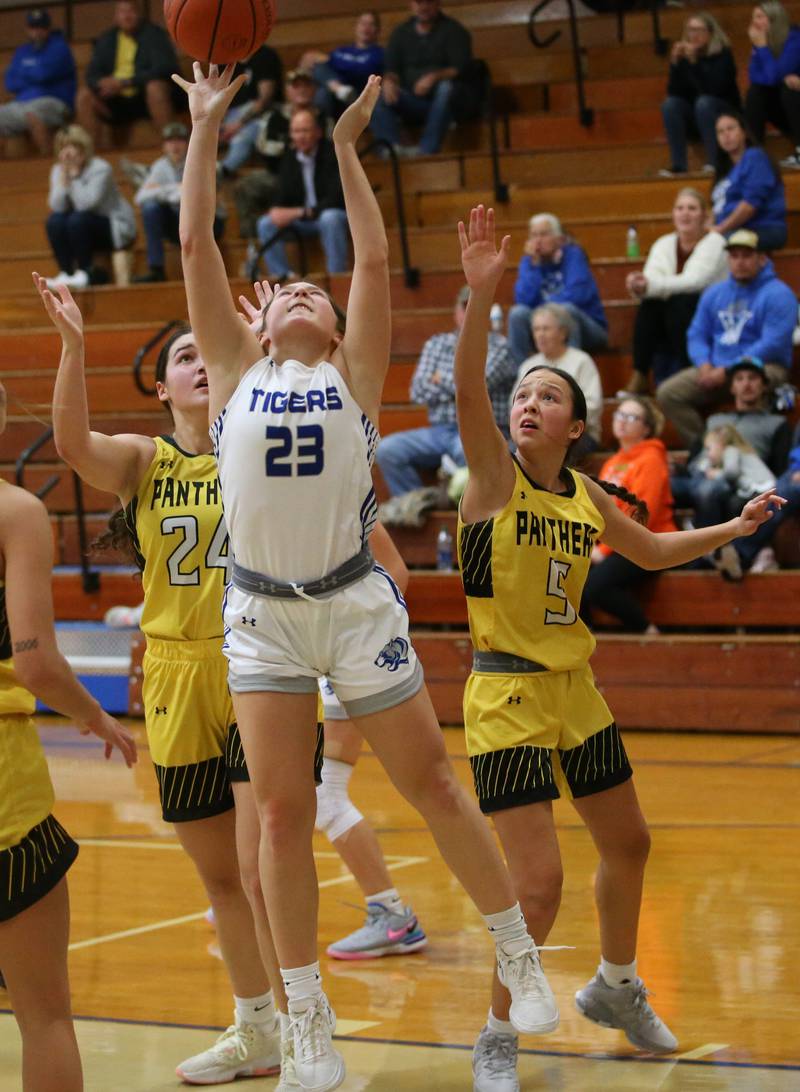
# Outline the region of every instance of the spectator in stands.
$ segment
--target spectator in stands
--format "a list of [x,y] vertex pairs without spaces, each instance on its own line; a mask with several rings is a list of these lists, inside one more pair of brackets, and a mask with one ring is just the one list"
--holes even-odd
[[419,144],[402,150],[406,154],[434,154],[439,151],[452,118],[451,104],[457,78],[467,73],[472,60],[471,36],[464,26],[456,20],[442,13],[440,0],[411,0],[412,17],[395,28],[387,44],[382,95],[374,110],[371,125],[372,134],[399,148],[400,119],[423,126]]
[[253,241],[256,236],[258,219],[271,205],[275,199],[278,187],[278,176],[281,158],[289,143],[289,122],[283,110],[277,103],[264,112],[258,120],[258,130],[253,151],[260,167],[249,172],[235,182],[233,194],[238,216],[240,237]]
[[741,117],[726,110],[717,119],[716,128],[719,150],[712,196],[714,230],[726,235],[742,227],[757,233],[762,250],[771,250],[784,246],[787,235],[785,193],[781,178],[764,149],[755,145]]
[[315,104],[327,116],[338,118],[345,108],[363,89],[370,74],[382,74],[384,67],[384,50],[378,41],[380,33],[380,17],[378,11],[366,10],[357,15],[355,24],[353,44],[340,46],[328,53],[318,51],[308,51],[301,59],[301,67],[312,70],[316,85]]
[[29,11],[26,16],[28,42],[15,50],[5,74],[5,88],[13,97],[13,101],[0,103],[0,155],[6,138],[16,134],[28,133],[40,154],[51,155],[53,145],[53,132],[65,125],[73,111],[76,86],[76,70],[73,55],[61,31],[51,29],[51,17],[45,9],[37,8]]
[[[378,445],[376,459],[391,495],[406,493],[421,486],[420,469],[437,469],[446,455],[459,467],[466,465],[459,435],[456,418],[454,369],[456,344],[463,324],[469,289],[465,287],[459,292],[455,305],[453,331],[432,336],[425,342],[411,383],[410,396],[412,401],[427,406],[429,423],[427,427],[397,432],[383,438]],[[490,331],[486,359],[486,380],[498,426],[508,438],[508,403],[516,378],[516,368],[509,355],[507,341],[501,334]]]
[[[654,532],[676,531],[666,449],[659,436],[663,426],[663,417],[652,399],[632,394],[623,400],[614,413],[612,429],[620,448],[603,465],[597,477],[623,487],[646,503],[648,512],[647,527]],[[600,543],[592,551],[592,565],[583,593],[581,615],[588,624],[592,624],[594,610],[599,609],[621,620],[624,630],[639,633],[658,633],[649,621],[635,592],[652,574]],[[624,502],[617,499],[615,503],[624,510]]]
[[727,275],[728,267],[723,236],[707,228],[708,207],[704,196],[694,188],[683,188],[678,193],[672,211],[674,231],[657,239],[651,247],[643,270],[630,273],[626,279],[626,287],[632,297],[640,301],[635,320],[633,342],[633,372],[625,390],[644,394],[649,389],[651,371],[659,382],[677,370],[690,366],[686,345],[686,335],[702,291]]
[[800,424],[795,431],[792,448],[789,454],[787,470],[777,478],[776,494],[786,499],[786,504],[782,507],[774,507],[772,518],[760,527],[752,538],[743,539],[734,543],[742,571],[756,573],[776,570],[779,567],[771,544],[779,528],[786,518],[800,513]]
[[570,343],[589,352],[599,351],[608,345],[607,322],[595,280],[583,249],[564,234],[559,219],[550,213],[537,213],[529,220],[529,233],[514,290],[514,303],[508,315],[508,335],[511,352],[516,364],[522,363],[532,352],[531,318],[534,309],[547,302],[559,303],[569,311],[573,326]]
[[[188,147],[189,133],[187,126],[179,122],[172,122],[163,129],[163,155],[153,163],[145,180],[135,194],[134,201],[140,207],[147,245],[148,273],[133,279],[135,283],[152,283],[166,281],[164,254],[164,239],[179,244],[179,215],[182,180]],[[223,231],[225,221],[222,209],[218,207],[213,229],[215,238],[219,238]]]
[[325,254],[327,271],[331,273],[345,272],[348,264],[348,228],[341,183],[336,157],[331,141],[323,137],[319,118],[312,109],[298,109],[291,118],[289,131],[292,147],[284,152],[280,162],[277,193],[273,207],[257,221],[257,234],[273,279],[284,280],[293,276],[289,268],[284,239],[275,237],[278,232],[290,227],[300,236],[319,236]]
[[595,450],[600,446],[602,430],[603,391],[600,377],[595,361],[585,352],[568,344],[573,327],[569,311],[562,304],[548,303],[535,308],[531,322],[533,338],[537,351],[519,366],[515,386],[531,368],[539,366],[554,367],[569,373],[577,382],[585,396],[587,408],[586,428],[579,442],[580,451],[572,450],[571,455],[582,455]]
[[671,167],[658,173],[667,176],[686,173],[688,169],[687,140],[688,135],[699,135],[704,147],[707,172],[713,171],[717,155],[715,123],[721,109],[740,109],[741,103],[737,82],[736,65],[729,40],[713,15],[703,10],[689,16],[684,25],[683,35],[672,47],[666,99],[662,105],[662,114],[671,156]]
[[262,44],[248,60],[236,64],[233,79],[243,72],[247,76],[247,80],[234,97],[224,120],[220,133],[220,141],[228,145],[227,153],[219,164],[218,171],[221,178],[233,178],[240,167],[247,163],[253,153],[259,134],[261,117],[282,97],[282,65],[280,57],[275,50]]
[[705,425],[700,410],[716,406],[729,396],[729,369],[746,355],[764,362],[765,372],[771,386],[785,381],[792,358],[792,336],[797,318],[797,300],[791,289],[776,276],[773,264],[759,248],[758,238],[753,231],[741,230],[731,235],[727,243],[730,274],[725,280],[709,287],[702,295],[687,335],[688,355],[693,365],[666,380],[658,390],[658,401],[689,447],[701,440]]
[[108,162],[94,155],[92,138],[81,126],[73,125],[57,133],[55,140],[56,160],[51,169],[48,201],[51,212],[46,222],[47,235],[59,268],[57,276],[48,280],[48,287],[62,283],[73,289],[82,289],[100,279],[91,261],[95,252],[120,250],[129,246],[136,236],[134,209],[122,196],[114,180],[112,168]]
[[136,119],[150,117],[159,131],[173,119],[176,87],[171,81],[171,74],[178,71],[178,63],[173,43],[165,29],[143,18],[136,0],[117,0],[114,11],[114,26],[96,38],[86,74],[87,86],[80,89],[77,98],[77,114],[80,124],[96,138],[101,122],[114,126],[129,124]]
[[763,0],[753,11],[748,34],[753,45],[748,70],[750,85],[746,96],[745,113],[748,125],[758,142],[763,144],[767,121],[791,138],[795,151],[780,165],[800,169],[800,28],[790,25],[788,12],[778,0]]

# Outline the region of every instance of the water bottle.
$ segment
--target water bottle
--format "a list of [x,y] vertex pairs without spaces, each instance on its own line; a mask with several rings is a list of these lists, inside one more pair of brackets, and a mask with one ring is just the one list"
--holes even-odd
[[501,333],[503,329],[503,311],[501,305],[498,303],[494,303],[491,308],[490,313],[490,320],[491,330],[496,333]]
[[452,571],[453,567],[453,537],[445,525],[442,525],[437,537],[436,550],[436,568],[440,571]]
[[627,257],[632,259],[639,258],[640,253],[638,233],[635,226],[631,225],[627,230],[626,243],[626,253]]

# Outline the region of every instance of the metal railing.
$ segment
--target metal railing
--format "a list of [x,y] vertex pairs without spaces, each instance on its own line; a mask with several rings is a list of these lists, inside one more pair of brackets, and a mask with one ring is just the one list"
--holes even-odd
[[[86,517],[81,479],[75,471],[71,470],[73,484],[74,504],[77,525],[82,586],[84,592],[90,594],[98,591],[100,587],[100,573],[90,566],[88,555],[88,539],[86,531]],[[15,466],[15,479],[18,486],[24,488],[25,472],[33,457],[39,450],[52,440],[54,433],[53,427],[49,426],[17,458]],[[42,500],[61,480],[61,474],[52,474],[34,494]]]
[[184,324],[182,320],[171,320],[160,328],[158,332],[139,348],[135,356],[132,369],[134,382],[139,391],[146,396],[153,396],[157,393],[156,388],[146,386],[142,378],[142,369],[146,355],[157,345],[175,328]]
[[[585,96],[583,62],[584,53],[581,49],[575,8],[573,0],[567,0],[568,7],[572,57],[573,61],[573,72],[578,101],[578,116],[581,125],[588,128],[594,123],[594,110],[587,105]],[[540,38],[537,33],[536,22],[537,16],[550,5],[551,0],[540,0],[530,12],[528,23],[528,34],[533,45],[539,49],[547,48],[561,37],[562,31],[558,28],[544,38]]]

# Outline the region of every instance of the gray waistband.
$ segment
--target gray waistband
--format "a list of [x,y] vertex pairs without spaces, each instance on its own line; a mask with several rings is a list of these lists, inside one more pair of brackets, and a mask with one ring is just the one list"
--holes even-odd
[[550,669],[537,662],[518,656],[501,652],[473,650],[473,671],[484,673],[515,674],[523,674],[545,672]]
[[369,546],[365,545],[359,553],[346,561],[336,569],[324,577],[304,584],[277,581],[266,575],[249,570],[234,562],[232,576],[232,583],[242,591],[271,598],[288,599],[307,599],[312,600],[323,595],[329,595],[354,583],[366,576],[374,568],[374,559]]

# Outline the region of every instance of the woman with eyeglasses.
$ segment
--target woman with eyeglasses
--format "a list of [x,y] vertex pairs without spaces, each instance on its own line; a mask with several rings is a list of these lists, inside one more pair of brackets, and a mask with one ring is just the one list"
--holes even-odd
[[663,177],[686,173],[688,169],[687,140],[690,135],[699,135],[705,150],[705,171],[712,172],[717,152],[715,121],[721,109],[740,106],[740,98],[736,76],[736,65],[728,38],[712,14],[702,11],[693,14],[686,20],[682,36],[672,47],[666,99],[662,105],[662,114],[671,156],[671,166],[659,172]]
[[[648,529],[655,532],[676,531],[666,448],[659,436],[665,420],[653,400],[633,394],[620,403],[613,416],[612,431],[619,445],[618,451],[607,459],[599,473],[599,478],[624,488],[647,504]],[[600,542],[592,550],[591,567],[583,593],[581,612],[584,621],[591,625],[595,608],[619,619],[626,631],[653,634],[659,631],[649,622],[636,592],[652,573]]]

